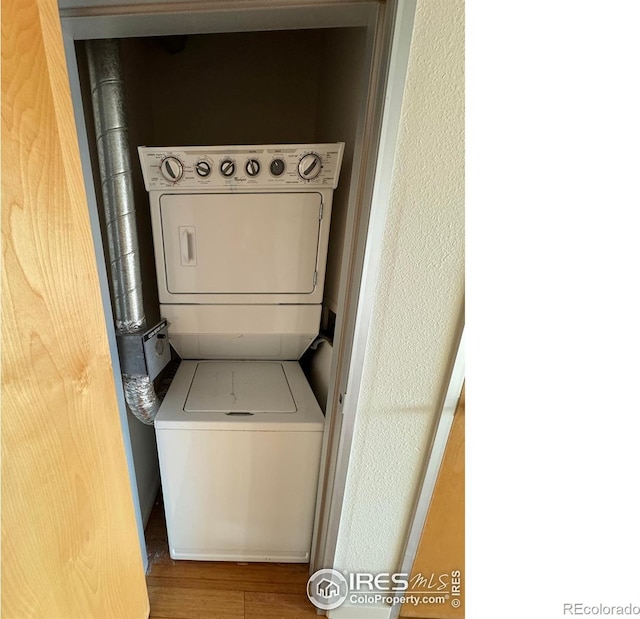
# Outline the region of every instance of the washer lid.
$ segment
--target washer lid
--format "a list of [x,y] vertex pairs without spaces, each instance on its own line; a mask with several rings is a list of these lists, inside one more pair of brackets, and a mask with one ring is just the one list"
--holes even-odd
[[198,364],[184,406],[185,413],[295,413],[297,409],[282,363],[276,362],[245,362],[240,363],[236,362],[211,362]]

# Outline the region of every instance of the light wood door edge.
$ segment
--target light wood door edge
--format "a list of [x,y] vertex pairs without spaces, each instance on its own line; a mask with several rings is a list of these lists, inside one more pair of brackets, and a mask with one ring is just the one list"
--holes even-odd
[[2,617],[95,617],[135,619],[148,617],[149,609],[107,339],[65,63],[58,10],[55,0],[2,0],[2,294]]
[[[411,579],[420,574],[429,579],[434,574],[434,582],[442,576],[448,584],[449,598],[443,603],[436,604],[403,605],[400,615],[401,619],[419,618],[426,619],[460,619],[464,617],[464,547],[465,515],[464,502],[465,460],[464,456],[465,434],[465,388],[463,384],[436,483],[411,572]],[[459,592],[453,590],[455,571],[460,571],[460,588]],[[437,589],[427,591],[431,595],[438,595]]]

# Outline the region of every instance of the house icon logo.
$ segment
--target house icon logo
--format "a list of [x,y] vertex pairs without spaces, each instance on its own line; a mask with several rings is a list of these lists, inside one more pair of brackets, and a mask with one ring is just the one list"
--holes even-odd
[[348,594],[348,583],[344,576],[338,571],[331,569],[323,569],[314,573],[309,579],[307,585],[307,594],[311,602],[318,608],[322,610],[331,610],[337,608],[344,603]]
[[340,594],[339,585],[325,578],[318,583],[317,587],[319,594],[326,599],[332,598]]

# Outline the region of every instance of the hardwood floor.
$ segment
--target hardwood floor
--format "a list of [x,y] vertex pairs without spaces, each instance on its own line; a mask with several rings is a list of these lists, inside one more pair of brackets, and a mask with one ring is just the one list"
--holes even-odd
[[146,529],[147,549],[149,561],[147,580],[152,619],[301,619],[317,617],[315,609],[306,596],[306,584],[308,577],[308,564],[247,563],[184,561],[173,561],[169,555],[162,499],[159,494]]

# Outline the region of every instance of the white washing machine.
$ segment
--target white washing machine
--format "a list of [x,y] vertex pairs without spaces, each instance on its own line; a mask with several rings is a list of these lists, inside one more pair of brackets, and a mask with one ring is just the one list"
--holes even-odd
[[169,341],[184,359],[160,408],[155,423],[171,558],[204,560],[305,562],[309,560],[324,417],[297,361],[319,332],[333,190],[337,185],[344,145],[330,144],[161,148],[138,148],[144,177],[150,200],[161,315],[168,320]]

